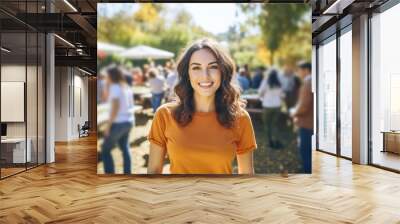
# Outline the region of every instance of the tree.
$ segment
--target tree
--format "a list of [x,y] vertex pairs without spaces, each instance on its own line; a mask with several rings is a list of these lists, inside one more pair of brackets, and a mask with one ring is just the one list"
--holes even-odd
[[253,4],[239,4],[240,7],[243,12],[249,15],[248,23],[250,25],[254,24],[254,17],[257,21],[257,24],[261,30],[262,36],[267,48],[270,52],[270,64],[274,64],[275,60],[276,54],[284,40],[288,36],[294,35],[302,25],[304,21],[309,22],[309,18],[305,17],[306,13],[311,11],[310,10],[309,6],[305,4],[295,4],[297,3],[281,4],[270,3],[262,4]]
[[300,60],[304,60],[311,61],[311,53],[312,49],[311,40],[311,25],[309,22],[305,22],[299,27],[298,31],[291,35],[286,34],[283,38],[282,43],[286,43],[281,45],[279,49],[276,53],[277,59],[278,57],[281,61],[285,61],[289,64]]
[[174,23],[177,24],[188,25],[192,25],[192,21],[191,14],[183,8],[177,12]]
[[258,18],[263,37],[266,42],[268,48],[271,52],[271,64],[275,63],[274,62],[274,54],[279,48],[285,35],[292,35],[298,30],[301,20],[304,15],[309,9],[308,5],[302,4],[264,4],[261,6],[262,10]]
[[147,3],[142,3],[144,4],[140,4],[140,8],[133,15],[133,19],[135,23],[139,26],[141,31],[150,33],[157,32],[161,32],[163,27],[164,27],[164,21],[160,15],[164,9],[165,8],[161,5],[163,4]]
[[157,9],[154,4],[150,3],[145,3],[147,4],[141,4],[139,10],[137,10],[134,14],[133,19],[138,23],[155,23],[158,19],[159,21],[159,13]]
[[113,16],[109,18],[104,16],[99,16],[98,27],[98,40],[102,41],[119,44],[125,46],[129,46],[131,42],[132,37],[138,35],[138,28],[132,20],[129,15],[122,11],[117,13]]
[[166,30],[160,34],[160,42],[159,47],[166,50],[173,52],[176,56],[180,53],[181,49],[184,48],[190,39],[189,33],[188,32],[185,26],[179,26],[175,25],[177,26],[172,26],[170,29]]

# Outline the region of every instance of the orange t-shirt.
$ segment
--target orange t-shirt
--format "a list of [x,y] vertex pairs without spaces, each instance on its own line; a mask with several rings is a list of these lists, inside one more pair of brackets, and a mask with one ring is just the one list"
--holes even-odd
[[254,132],[249,114],[244,109],[241,116],[237,118],[234,127],[230,129],[226,128],[219,124],[216,112],[195,112],[192,120],[186,127],[182,127],[174,120],[171,109],[167,105],[163,105],[157,111],[154,118],[148,138],[149,141],[167,150],[170,162],[170,170],[171,174],[232,174],[232,163],[237,154],[245,153],[253,150],[257,148]]

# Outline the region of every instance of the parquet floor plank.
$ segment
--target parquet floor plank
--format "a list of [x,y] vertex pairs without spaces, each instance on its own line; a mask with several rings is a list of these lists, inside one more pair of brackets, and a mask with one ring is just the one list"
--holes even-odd
[[277,175],[250,177],[246,176],[234,177],[168,177],[154,178],[116,175],[112,176],[96,175],[96,157],[97,153],[95,136],[64,144],[56,144],[56,163],[42,166],[0,181],[0,223],[164,223],[373,223],[400,223],[400,175],[368,166],[356,165],[348,161],[318,152],[313,152],[313,175],[290,175],[288,179]]

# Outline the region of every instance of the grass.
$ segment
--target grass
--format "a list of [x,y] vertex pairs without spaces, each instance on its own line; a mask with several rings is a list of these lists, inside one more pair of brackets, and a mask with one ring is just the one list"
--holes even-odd
[[292,133],[288,133],[286,139],[284,143],[285,147],[282,149],[273,149],[268,146],[267,141],[266,135],[261,118],[255,115],[251,115],[257,143],[258,147],[254,152],[254,162],[255,172],[260,174],[261,173],[265,174],[274,173],[280,173],[282,169],[286,169],[290,173],[300,173],[302,168],[300,155],[297,148],[297,136],[294,129]]

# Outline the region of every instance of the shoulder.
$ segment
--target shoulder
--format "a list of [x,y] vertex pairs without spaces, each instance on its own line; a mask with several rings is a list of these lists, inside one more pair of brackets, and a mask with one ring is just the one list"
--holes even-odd
[[244,108],[242,108],[237,117],[236,120],[233,131],[234,131],[235,135],[239,137],[240,139],[243,134],[243,133],[248,132],[248,131],[253,129],[253,126],[250,115],[249,114]]
[[245,110],[246,109],[241,107],[238,113],[237,117],[236,121],[237,120],[239,126],[241,126],[249,123],[250,122],[251,124],[251,118],[249,114],[246,110]]
[[178,103],[174,102],[170,102],[162,105],[158,108],[155,114],[155,116],[160,116],[164,117],[167,116],[171,116],[173,112],[178,105]]

